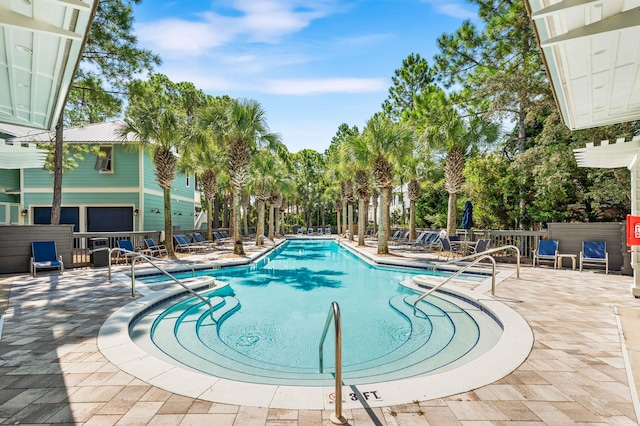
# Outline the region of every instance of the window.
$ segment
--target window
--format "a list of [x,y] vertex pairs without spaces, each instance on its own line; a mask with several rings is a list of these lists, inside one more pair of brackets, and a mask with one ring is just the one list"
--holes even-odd
[[190,186],[190,176],[188,173],[186,176],[186,187],[189,188]]
[[94,169],[99,171],[103,173],[112,173],[113,171],[112,162],[112,158],[113,146],[101,146],[98,153],[95,164]]

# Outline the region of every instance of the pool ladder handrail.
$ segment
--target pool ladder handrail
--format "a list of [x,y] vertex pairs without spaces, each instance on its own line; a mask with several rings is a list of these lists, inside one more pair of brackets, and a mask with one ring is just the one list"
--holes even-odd
[[174,276],[154,262],[156,259],[142,253],[121,248],[109,248],[105,247],[90,251],[93,252],[108,250],[109,252],[109,281],[111,278],[111,256],[113,251],[119,251],[122,253],[132,254],[134,255],[131,261],[131,297],[135,299],[135,265],[137,260],[141,259],[145,260],[155,268],[185,289],[188,292],[198,298],[208,306],[211,319],[215,322],[213,314],[213,307],[209,300],[208,300],[184,284]]
[[431,268],[434,270],[438,269],[438,267],[445,265],[454,264],[463,261],[473,259],[479,256],[484,255],[490,254],[506,250],[507,249],[515,249],[517,253],[516,262],[516,273],[518,280],[520,277],[520,250],[516,245],[512,245],[499,246],[501,247],[491,248],[486,250],[478,253],[474,253],[469,255],[438,264],[436,264]]
[[348,420],[342,416],[342,343],[341,320],[340,312],[338,303],[334,301],[331,305],[325,324],[319,346],[319,372],[323,374],[323,346],[332,318],[334,322],[335,334],[335,407],[335,411],[330,418],[331,422],[335,424],[345,424]]
[[492,256],[485,254],[478,254],[479,257],[470,263],[465,265],[464,267],[458,270],[453,274],[448,277],[442,282],[436,285],[430,289],[421,296],[417,298],[413,305],[413,313],[416,317],[417,309],[417,304],[422,300],[445,285],[470,268],[483,260],[487,259],[491,260],[493,265],[492,280],[492,295],[495,290],[495,272],[496,264],[495,260]]

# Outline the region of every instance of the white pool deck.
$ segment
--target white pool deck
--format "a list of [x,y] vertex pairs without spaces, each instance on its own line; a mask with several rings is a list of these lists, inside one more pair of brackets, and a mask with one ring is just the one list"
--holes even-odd
[[[159,424],[268,425],[327,425],[334,408],[328,401],[329,388],[278,387],[237,383],[184,371],[150,358],[136,347],[128,346],[121,326],[144,298],[164,291],[138,286],[139,297],[132,301],[130,284],[119,280],[117,272],[109,283],[105,268],[40,273],[36,279],[26,275],[0,277],[0,281],[11,286],[11,298],[2,322],[0,345],[0,422],[7,424]],[[514,340],[480,364],[472,365],[442,377],[433,376],[345,389],[347,393],[360,393],[358,402],[346,395],[343,413],[351,425],[439,425],[444,424],[489,425],[570,424],[635,425],[637,395],[630,371],[640,371],[640,333],[636,324],[640,318],[640,301],[630,296],[631,277],[591,271],[554,270],[548,267],[522,267],[520,280],[515,277],[513,265],[499,264],[502,280],[493,299],[486,285],[461,284],[462,291],[477,295],[488,304],[505,305],[505,312],[516,312],[528,322],[514,334],[516,340],[526,338],[527,328],[535,339],[531,353],[518,353],[521,343]],[[434,255],[392,248],[393,256],[383,258],[420,263]],[[201,262],[229,262],[228,252],[190,255],[189,260]],[[362,252],[375,257],[373,241]],[[251,257],[258,253],[249,243],[245,246]],[[509,325],[522,326],[514,316]]]

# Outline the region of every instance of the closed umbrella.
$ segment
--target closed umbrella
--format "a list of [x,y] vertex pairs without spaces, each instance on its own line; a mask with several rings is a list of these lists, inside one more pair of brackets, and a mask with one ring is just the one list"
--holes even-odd
[[[466,230],[467,230],[471,229],[474,225],[473,220],[473,206],[470,200],[467,200],[464,207],[463,211],[462,220],[462,228]],[[465,238],[466,236],[466,231],[465,233]]]

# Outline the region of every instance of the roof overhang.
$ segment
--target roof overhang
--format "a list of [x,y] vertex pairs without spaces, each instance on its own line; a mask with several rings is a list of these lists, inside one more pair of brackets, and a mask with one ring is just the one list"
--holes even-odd
[[65,104],[74,75],[80,61],[82,52],[98,5],[99,0],[0,0],[0,122],[46,130],[50,130],[54,128]]
[[558,107],[565,124],[572,130],[595,127],[632,121],[640,119],[640,0],[526,0],[525,3],[530,14]]

